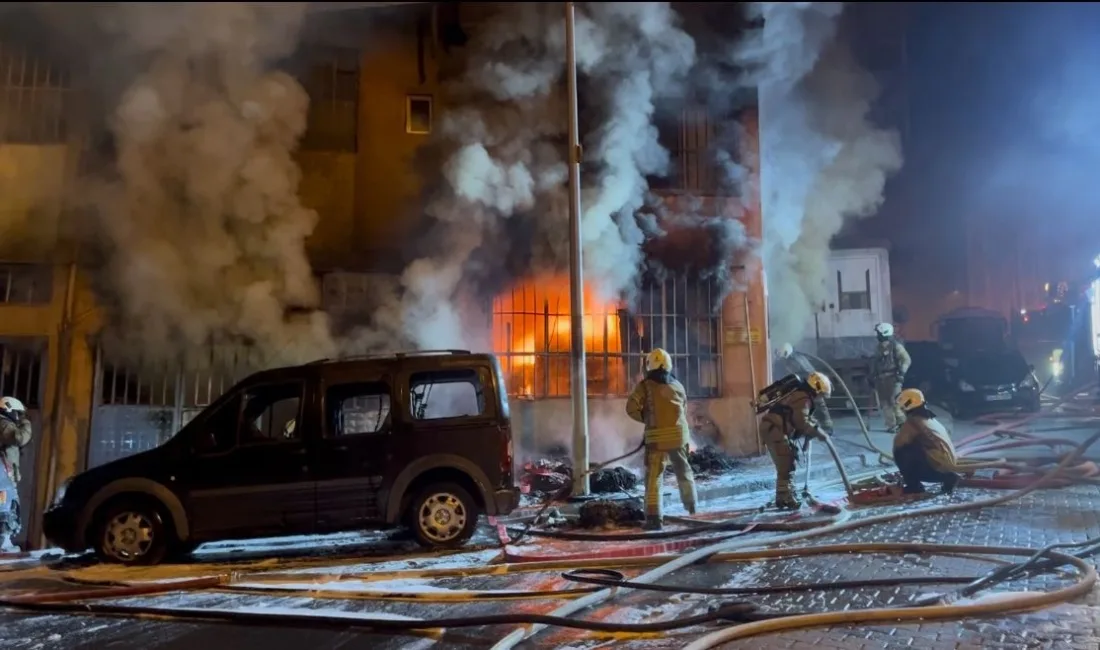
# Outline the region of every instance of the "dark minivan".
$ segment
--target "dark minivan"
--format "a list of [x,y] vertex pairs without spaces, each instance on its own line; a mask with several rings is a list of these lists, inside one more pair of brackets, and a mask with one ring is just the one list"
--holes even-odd
[[461,349],[330,360],[260,372],[239,382],[160,447],[88,470],[64,483],[43,518],[46,538],[71,553],[93,548],[103,560],[128,564],[156,564],[170,554],[186,553],[203,543],[217,540],[322,533],[407,525],[422,546],[457,547],[473,536],[480,515],[506,515],[518,507],[519,491],[514,483],[512,439],[507,395],[497,358]]

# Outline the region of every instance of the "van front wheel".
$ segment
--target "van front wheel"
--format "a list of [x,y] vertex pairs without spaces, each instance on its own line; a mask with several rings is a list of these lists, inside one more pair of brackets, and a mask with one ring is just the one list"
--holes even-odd
[[440,483],[429,485],[419,491],[410,504],[408,519],[417,542],[424,547],[433,548],[452,548],[459,547],[472,537],[476,529],[479,515],[478,506],[472,496],[462,487],[454,483]]
[[95,536],[95,549],[98,556],[104,561],[129,565],[153,565],[162,562],[168,550],[168,529],[159,508],[143,500],[132,500],[126,499],[105,509],[98,521]]

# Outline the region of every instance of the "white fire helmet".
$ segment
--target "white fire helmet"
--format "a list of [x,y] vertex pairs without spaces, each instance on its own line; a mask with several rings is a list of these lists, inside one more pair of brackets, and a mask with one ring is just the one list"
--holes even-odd
[[807,385],[816,393],[825,397],[829,397],[833,389],[831,380],[824,374],[817,371],[810,373],[807,379]]
[[12,397],[4,397],[0,399],[0,410],[11,412],[25,412],[26,409],[22,402],[16,398]]
[[878,324],[873,328],[877,336],[884,339],[894,336],[894,328],[892,324],[883,322]]
[[778,356],[783,359],[786,359],[791,357],[794,351],[793,346],[789,343],[784,343],[777,351]]
[[896,399],[896,405],[904,412],[908,412],[926,404],[924,393],[918,389],[912,388],[902,390]]
[[672,359],[668,352],[660,348],[655,348],[649,354],[646,361],[646,372],[661,369],[671,372],[672,368]]

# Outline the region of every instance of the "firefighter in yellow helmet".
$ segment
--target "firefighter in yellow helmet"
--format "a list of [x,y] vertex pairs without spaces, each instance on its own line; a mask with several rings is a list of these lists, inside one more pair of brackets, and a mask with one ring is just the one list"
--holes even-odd
[[951,494],[961,479],[957,473],[957,461],[955,449],[949,433],[946,428],[926,405],[924,395],[920,390],[910,388],[902,390],[895,403],[905,418],[894,438],[893,447],[893,456],[902,477],[905,493],[918,494],[926,492],[923,483],[940,483],[942,493]]
[[776,467],[776,495],[775,504],[777,508],[795,510],[800,508],[801,504],[794,494],[791,484],[800,453],[812,439],[824,439],[828,435],[815,417],[815,402],[820,398],[828,398],[832,393],[832,383],[824,373],[814,371],[810,373],[800,387],[790,392],[768,408],[761,420],[761,436]]
[[690,432],[686,412],[687,397],[684,387],[672,374],[672,359],[665,350],[658,348],[650,352],[646,361],[646,376],[635,388],[627,401],[626,412],[630,418],[645,425],[644,437],[646,474],[645,479],[645,495],[646,529],[653,530],[660,529],[663,523],[661,497],[661,485],[667,459],[671,464],[676,478],[682,504],[689,514],[695,514],[697,497],[693,471],[688,458]]
[[[0,402],[0,458],[14,485],[18,488],[21,478],[20,465],[22,450],[32,439],[32,426],[22,402],[14,397],[1,397]],[[10,518],[0,521],[0,551],[7,552],[15,549],[12,544],[12,537],[19,532],[19,523],[17,518]]]

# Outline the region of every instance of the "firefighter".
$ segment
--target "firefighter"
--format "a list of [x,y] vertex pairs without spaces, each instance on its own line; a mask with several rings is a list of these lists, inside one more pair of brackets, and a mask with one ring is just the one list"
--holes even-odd
[[916,388],[902,390],[896,401],[898,408],[904,412],[904,421],[894,439],[893,446],[894,459],[902,476],[904,493],[915,494],[925,493],[924,482],[940,483],[942,493],[951,494],[961,479],[956,472],[957,464],[955,449],[949,433],[933,412],[927,407],[923,393]]
[[[32,435],[32,427],[24,406],[21,401],[13,397],[1,397],[0,402],[0,454],[6,470],[17,489],[21,476],[20,471],[21,449],[30,442]],[[0,549],[7,550],[11,549],[11,537],[19,531],[13,527],[18,523],[5,521],[0,527]]]
[[645,529],[658,531],[663,525],[661,497],[661,484],[667,460],[671,463],[676,479],[682,505],[689,514],[694,514],[696,509],[696,486],[688,455],[690,434],[686,409],[686,392],[683,386],[672,374],[672,359],[664,349],[656,348],[649,353],[646,362],[646,376],[635,388],[627,401],[626,412],[630,418],[645,425],[644,438],[646,475],[645,480]]
[[896,432],[904,419],[904,415],[897,405],[897,399],[901,391],[904,377],[910,366],[911,359],[903,344],[894,337],[894,326],[888,323],[878,323],[874,329],[878,344],[872,363],[870,379],[878,399],[879,407],[882,411],[887,432]]
[[831,381],[823,373],[815,371],[809,374],[800,387],[781,398],[764,413],[761,422],[761,435],[776,468],[776,495],[775,504],[777,508],[796,510],[802,505],[794,495],[791,484],[801,449],[813,439],[825,439],[828,435],[815,418],[815,400],[819,397],[828,397],[832,391]]
[[[778,349],[777,353],[787,373],[795,374],[804,378],[815,372],[813,364],[805,354],[795,351],[791,343],[785,343]],[[817,395],[814,402],[814,416],[823,429],[831,435],[834,427],[829,410],[826,404],[825,397],[821,395]]]

